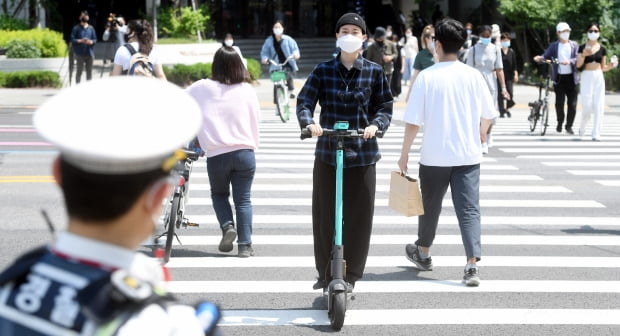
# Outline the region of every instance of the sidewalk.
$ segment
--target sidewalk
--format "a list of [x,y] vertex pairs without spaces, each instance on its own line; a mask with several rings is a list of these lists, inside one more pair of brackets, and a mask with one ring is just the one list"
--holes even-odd
[[[7,108],[35,108],[40,105],[46,100],[62,89],[12,89],[0,88],[0,113]],[[525,116],[529,109],[527,103],[536,99],[538,95],[538,91],[537,87],[522,85],[515,85],[514,92],[516,106],[511,109],[513,117]],[[260,101],[261,108],[266,109],[274,109],[272,95],[272,82],[268,79],[259,79],[254,85]],[[606,107],[605,114],[616,114],[620,115],[620,94],[616,93],[608,93],[605,99]],[[404,97],[409,87],[403,87],[403,94],[394,101],[393,121],[398,121],[402,120],[406,105]],[[305,78],[297,78],[295,82],[296,91],[299,92],[305,81]],[[93,80],[100,80],[99,72],[93,71]],[[555,99],[552,94],[550,98],[552,106]],[[553,121],[555,117],[555,113],[553,111],[550,119]],[[582,109],[578,104],[578,115]],[[102,78],[106,78],[108,74],[104,74]],[[96,71],[100,71],[99,67]]]

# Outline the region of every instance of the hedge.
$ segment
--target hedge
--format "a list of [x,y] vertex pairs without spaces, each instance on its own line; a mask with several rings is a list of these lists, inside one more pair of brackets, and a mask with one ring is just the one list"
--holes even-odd
[[56,88],[60,88],[62,85],[59,74],[53,71],[20,71],[16,72],[4,73],[0,72],[0,87],[13,88],[26,88],[35,87]]
[[[164,66],[164,71],[168,80],[182,87],[186,87],[198,80],[211,77],[212,63],[197,63],[191,65],[177,64],[172,67]],[[247,61],[247,65],[251,80],[254,81],[260,77],[261,71],[260,63],[256,60],[248,57]]]
[[62,34],[58,32],[50,30],[46,28],[47,29],[36,29],[12,31],[8,30],[0,30],[0,48],[7,48],[8,43],[14,40],[30,41],[34,42],[35,46],[41,51],[41,57],[63,57],[67,55],[67,45],[63,38]]

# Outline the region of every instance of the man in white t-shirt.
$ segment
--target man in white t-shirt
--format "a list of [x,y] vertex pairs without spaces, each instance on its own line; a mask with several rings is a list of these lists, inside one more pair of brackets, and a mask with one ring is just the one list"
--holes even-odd
[[406,245],[406,255],[420,270],[431,271],[433,266],[430,252],[430,248],[434,240],[444,195],[450,185],[455,212],[458,219],[467,259],[463,281],[467,286],[478,286],[480,281],[476,263],[481,258],[479,189],[481,153],[481,143],[486,140],[487,131],[492,121],[498,114],[486,83],[479,71],[458,61],[457,53],[467,37],[467,33],[460,22],[452,19],[443,19],[435,27],[435,47],[439,58],[439,62],[421,72],[414,83],[404,117],[406,125],[401,154],[398,164],[402,172],[407,172],[410,149],[420,127],[424,127],[420,157],[419,176],[425,214],[419,217],[418,239],[415,243]]

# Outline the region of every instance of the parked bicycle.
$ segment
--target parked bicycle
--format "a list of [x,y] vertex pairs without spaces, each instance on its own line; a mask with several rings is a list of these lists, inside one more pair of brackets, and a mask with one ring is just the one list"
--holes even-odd
[[540,121],[540,133],[543,137],[546,133],[546,130],[548,126],[549,110],[549,97],[551,78],[553,69],[552,64],[558,61],[556,60],[544,60],[537,63],[546,65],[546,75],[544,81],[538,84],[539,92],[538,99],[535,101],[527,103],[530,108],[530,114],[528,117],[530,131],[534,132],[539,121]]
[[287,78],[287,73],[284,67],[295,55],[291,55],[282,63],[278,63],[271,59],[270,63],[279,68],[277,70],[270,72],[270,78],[274,84],[274,103],[276,106],[277,113],[281,120],[284,122],[288,121],[290,116],[289,98],[289,94],[288,89],[286,78]]
[[189,188],[188,183],[194,161],[198,159],[199,153],[186,149],[182,151],[186,157],[178,162],[173,170],[172,176],[177,180],[173,191],[165,203],[161,218],[163,230],[155,238],[155,247],[156,249],[163,245],[163,255],[160,256],[164,263],[168,262],[170,258],[174,238],[181,244],[180,240],[176,233],[176,229],[191,227],[198,227],[198,224],[190,222],[185,216],[185,205]]

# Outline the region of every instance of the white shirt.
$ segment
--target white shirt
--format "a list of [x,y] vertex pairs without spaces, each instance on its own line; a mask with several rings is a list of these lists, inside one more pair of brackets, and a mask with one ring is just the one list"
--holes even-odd
[[569,61],[570,63],[571,57],[571,44],[568,42],[565,43],[561,42],[558,45],[558,56],[559,68],[558,73],[561,74],[571,74],[572,72],[572,68],[570,64],[562,64],[563,61]]
[[494,106],[493,99],[483,77],[479,71],[458,61],[437,63],[421,72],[415,81],[409,101],[404,114],[404,122],[424,127],[420,156],[420,163],[425,165],[447,167],[477,164],[482,161],[480,133],[480,118],[489,119],[497,118],[498,113]]
[[[129,50],[123,45],[117,49],[114,59],[114,64],[122,65],[123,72],[124,71],[128,70],[131,58],[131,54]],[[160,63],[158,57],[155,47],[149,55],[149,59],[153,65]],[[131,44],[138,53],[139,51],[139,42],[131,42]]]

